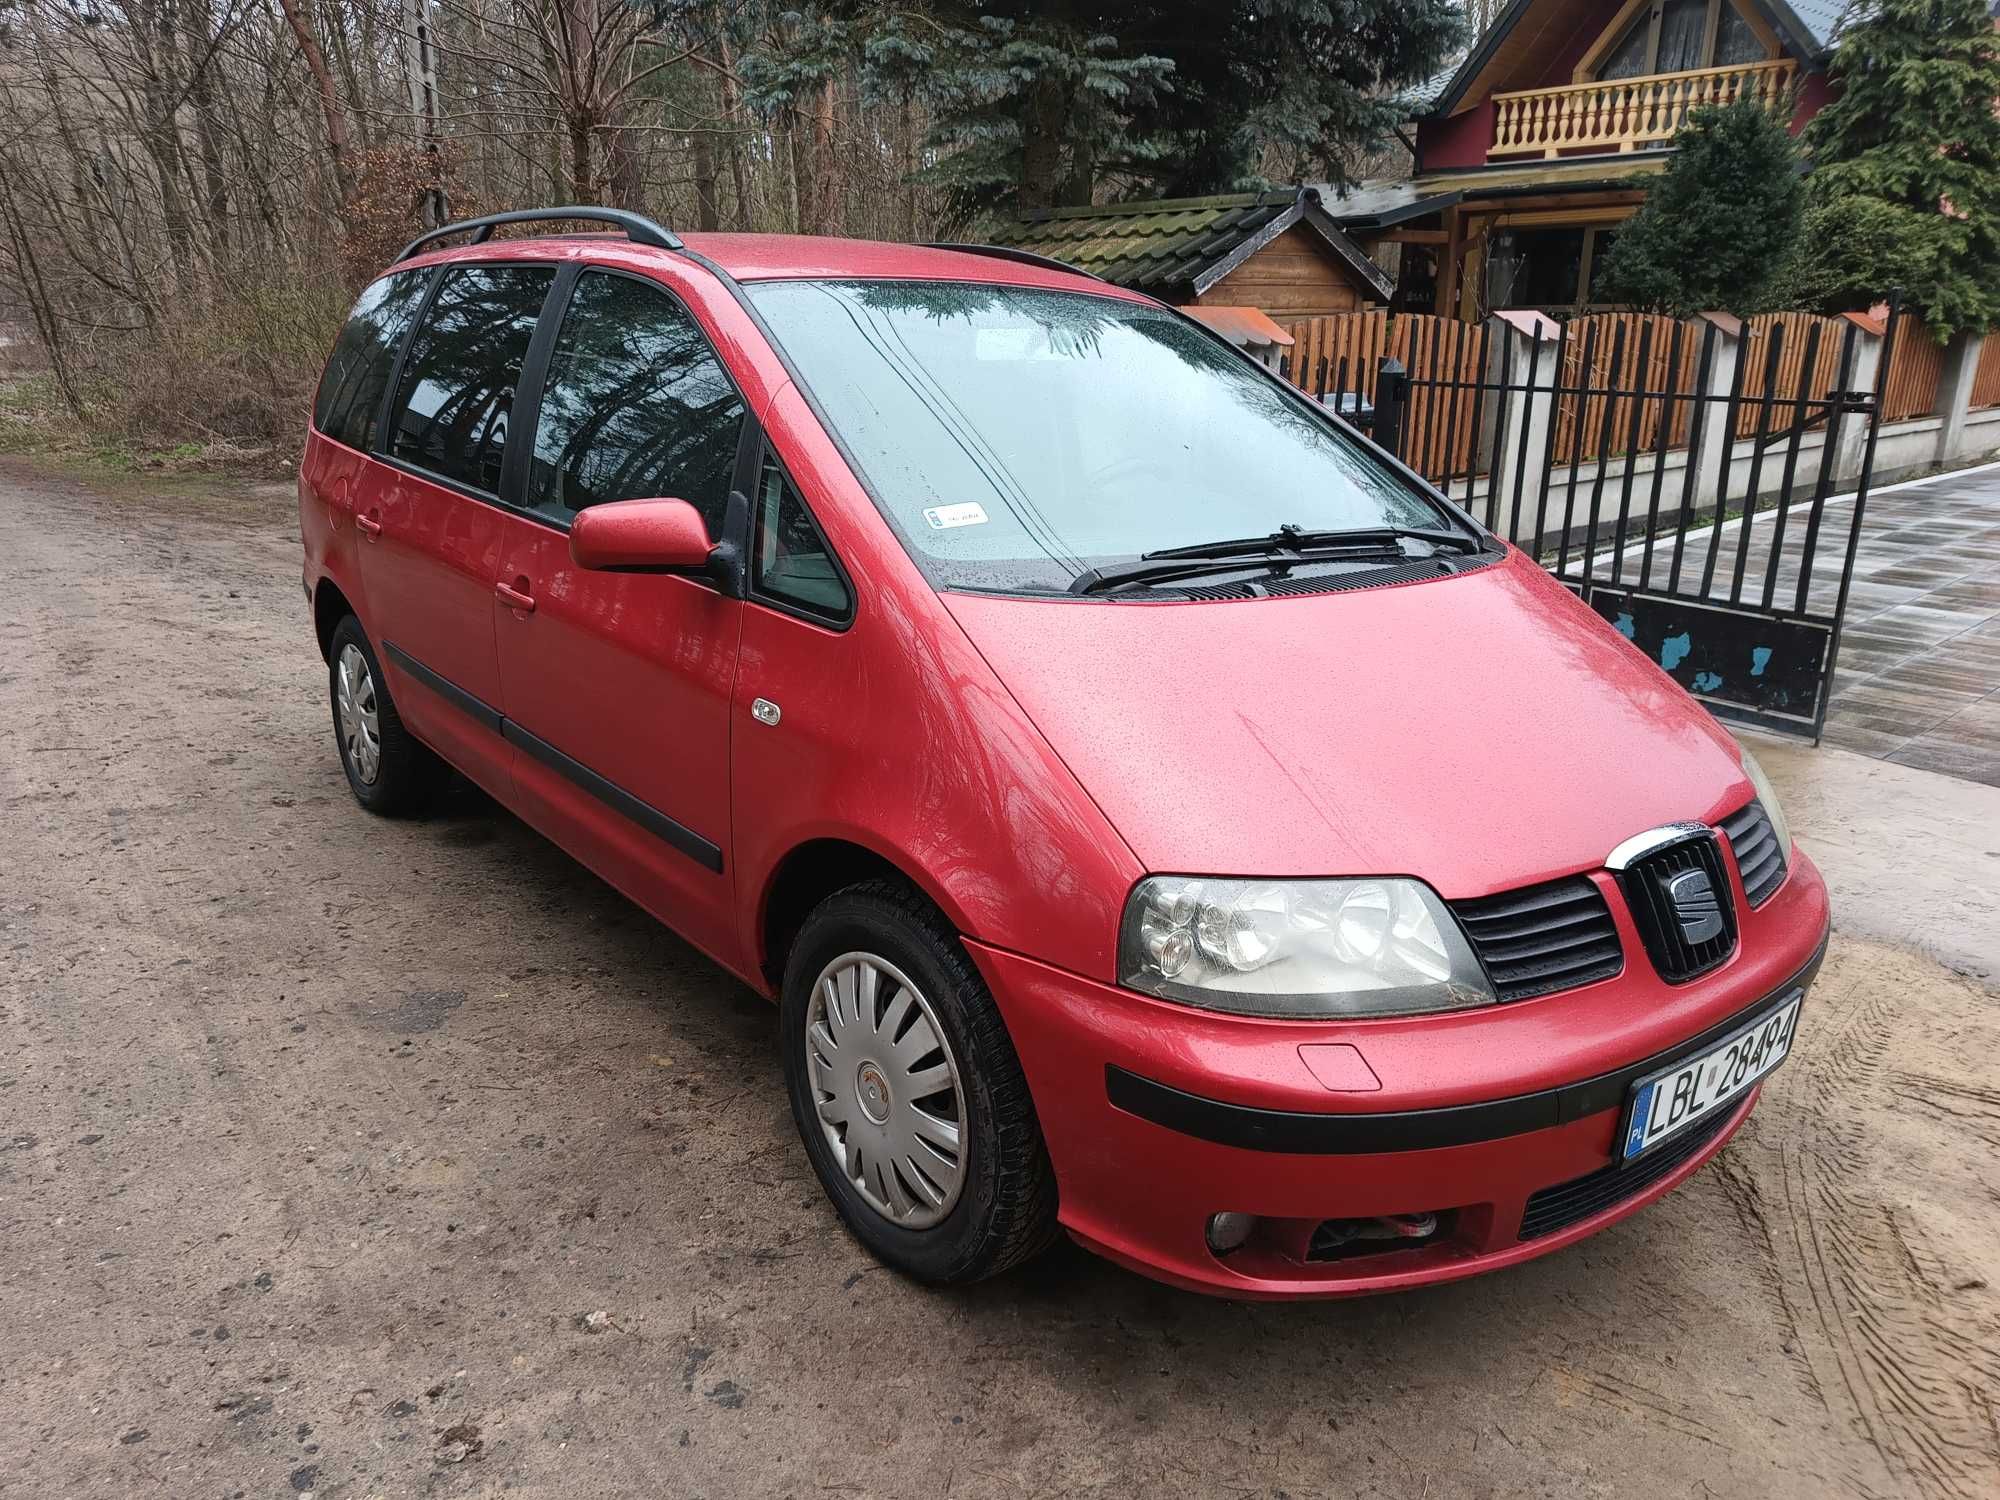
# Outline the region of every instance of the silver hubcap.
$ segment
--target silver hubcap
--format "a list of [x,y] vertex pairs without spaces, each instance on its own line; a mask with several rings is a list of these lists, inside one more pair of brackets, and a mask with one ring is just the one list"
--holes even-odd
[[337,663],[335,691],[336,713],[342,748],[357,777],[365,784],[372,785],[380,772],[381,748],[376,688],[365,657],[355,644],[346,644],[342,649]]
[[875,955],[848,952],[830,962],[814,984],[806,1024],[806,1062],[821,1129],[848,1182],[871,1208],[899,1227],[922,1230],[943,1221],[957,1201],[965,1178],[964,1097],[955,1056],[927,1000],[901,971]]

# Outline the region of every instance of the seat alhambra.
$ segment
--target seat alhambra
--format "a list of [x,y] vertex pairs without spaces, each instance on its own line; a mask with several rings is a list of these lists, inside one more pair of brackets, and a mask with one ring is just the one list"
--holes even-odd
[[[327,668],[339,765],[363,808],[412,814],[450,766],[776,1005],[783,1080],[805,1153],[839,1216],[873,1256],[924,1281],[962,1283],[1021,1264],[1061,1233],[1143,1274],[1226,1296],[1335,1296],[1459,1278],[1555,1250],[1641,1209],[1696,1171],[1739,1127],[1791,1045],[1828,933],[1828,897],[1755,761],[1663,672],[1545,572],[1322,408],[1171,307],[1018,252],[670,231],[632,214],[569,208],[495,217],[427,235],[361,294],[319,386],[299,482],[306,598]],[[607,222],[615,232],[493,238],[499,222]]]

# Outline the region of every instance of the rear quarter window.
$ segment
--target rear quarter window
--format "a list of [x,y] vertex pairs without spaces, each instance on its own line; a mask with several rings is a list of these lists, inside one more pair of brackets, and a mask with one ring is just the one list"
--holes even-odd
[[456,266],[446,272],[407,353],[388,436],[389,452],[396,458],[483,494],[497,494],[509,439],[515,390],[537,320],[555,275],[551,265]]
[[323,435],[365,452],[373,443],[375,428],[398,349],[420,303],[427,278],[423,271],[405,271],[380,277],[363,291],[336,341],[314,401],[313,424]]

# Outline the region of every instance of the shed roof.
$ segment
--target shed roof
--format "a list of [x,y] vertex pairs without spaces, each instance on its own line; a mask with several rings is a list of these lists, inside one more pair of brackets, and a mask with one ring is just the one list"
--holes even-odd
[[1412,219],[1436,213],[1455,204],[1462,195],[1456,191],[1440,191],[1427,185],[1421,187],[1411,178],[1365,180],[1342,186],[1327,184],[1318,185],[1326,211],[1349,233],[1366,233],[1388,228]]
[[1293,225],[1305,226],[1346,266],[1363,287],[1385,301],[1394,289],[1388,278],[1326,212],[1313,188],[1288,188],[1266,192],[1092,206],[1035,213],[994,229],[990,239],[1069,263],[1116,284],[1168,298],[1199,296]]

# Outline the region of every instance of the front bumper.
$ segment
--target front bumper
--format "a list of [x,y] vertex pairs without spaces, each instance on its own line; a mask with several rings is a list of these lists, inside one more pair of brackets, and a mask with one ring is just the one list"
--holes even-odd
[[[1742,912],[1740,946],[1727,963],[1687,985],[1666,985],[1655,976],[1620,901],[1611,903],[1627,957],[1620,976],[1559,994],[1449,1015],[1346,1022],[1264,1021],[1195,1010],[1094,982],[1000,950],[969,945],[997,999],[1023,1063],[1058,1179],[1063,1224],[1087,1247],[1152,1277],[1222,1296],[1287,1298],[1352,1295],[1454,1279],[1535,1257],[1595,1232],[1662,1196],[1711,1157],[1754,1107],[1756,1092],[1655,1160],[1614,1168],[1611,1155],[1631,1085],[1639,1077],[1695,1052],[1810,984],[1823,956],[1829,917],[1824,882],[1802,853],[1782,888],[1761,910]],[[1423,1243],[1371,1242],[1314,1259],[1314,1232],[1327,1221],[1436,1214],[1441,1229]],[[1259,1228],[1242,1248],[1218,1257],[1204,1239],[1208,1216],[1222,1211],[1256,1214]],[[1332,1043],[1352,1047],[1366,1063],[1330,1089],[1299,1049]]]

